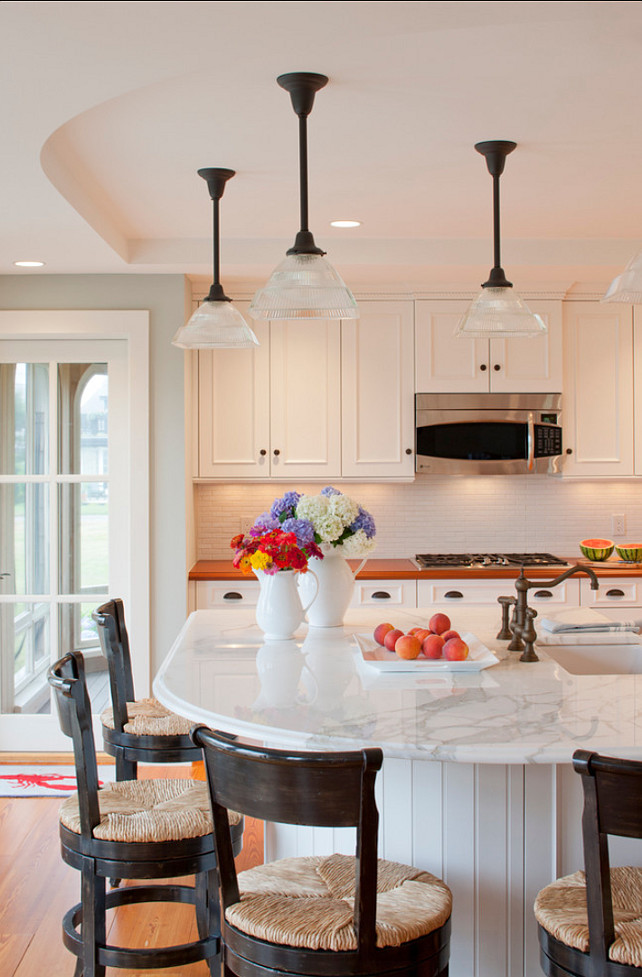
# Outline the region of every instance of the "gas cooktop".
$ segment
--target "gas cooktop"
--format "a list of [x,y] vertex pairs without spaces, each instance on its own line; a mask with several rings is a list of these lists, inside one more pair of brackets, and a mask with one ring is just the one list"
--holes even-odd
[[446,567],[515,567],[522,566],[529,567],[568,566],[569,564],[564,560],[547,553],[501,553],[499,554],[417,554],[415,558],[420,567],[424,569]]

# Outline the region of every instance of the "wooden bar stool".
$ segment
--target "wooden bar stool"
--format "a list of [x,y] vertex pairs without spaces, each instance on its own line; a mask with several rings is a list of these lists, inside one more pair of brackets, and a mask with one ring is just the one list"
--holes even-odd
[[[192,730],[193,741],[202,747],[213,811],[215,845],[219,867],[222,914],[222,954],[225,977],[263,977],[315,975],[319,977],[345,977],[357,975],[443,977],[448,973],[451,895],[446,885],[430,873],[396,863],[377,859],[378,815],[374,797],[374,784],[384,756],[379,748],[343,753],[303,753],[244,746],[223,734],[199,725]],[[356,828],[356,856],[337,855],[287,858],[236,874],[226,823],[229,809],[270,821],[294,824]]]
[[584,801],[582,824],[585,870],[560,879],[540,891],[534,904],[540,943],[540,962],[545,974],[555,977],[574,975],[585,977],[632,977],[642,971],[642,867],[609,867],[608,834],[642,839],[642,762],[607,757],[579,749],[573,756],[574,768],[582,778]]
[[[57,661],[48,671],[48,681],[54,690],[62,731],[73,740],[78,792],[65,799],[60,810],[60,836],[63,861],[82,872],[81,899],[63,918],[63,944],[78,957],[75,977],[104,977],[105,967],[138,968],[180,967],[199,960],[207,960],[212,975],[220,975],[220,929],[217,890],[217,866],[212,836],[212,824],[207,785],[189,780],[132,780],[112,783],[99,790],[90,706],[82,654],[74,652]],[[119,906],[158,901],[190,903],[195,906],[199,940],[170,947],[129,948],[106,944],[106,910]],[[195,874],[195,885],[153,883],[106,892],[106,877],[146,880],[172,879]],[[228,831],[231,849],[236,854],[241,849],[243,824],[241,815],[231,814]]]
[[190,721],[171,712],[154,698],[135,700],[128,634],[125,624],[123,601],[116,597],[95,610],[92,616],[96,624],[102,651],[108,663],[112,707],[101,714],[104,751],[116,759],[116,777],[118,781],[137,778],[137,762],[156,763],[170,763],[201,760],[200,752],[192,743],[189,736]]

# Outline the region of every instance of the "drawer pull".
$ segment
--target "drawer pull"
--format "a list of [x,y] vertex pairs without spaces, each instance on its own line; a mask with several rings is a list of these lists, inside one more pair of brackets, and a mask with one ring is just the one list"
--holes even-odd
[[548,590],[539,590],[534,593],[534,597],[541,598],[545,599],[550,598],[553,596],[552,592]]
[[376,600],[384,600],[391,599],[391,593],[384,591],[376,591],[371,594],[371,599]]
[[449,591],[444,594],[444,599],[463,599],[463,594],[459,591]]
[[243,595],[237,592],[231,591],[233,592],[226,592],[223,596],[223,600],[230,601],[237,601],[243,599]]
[[625,596],[624,590],[616,589],[611,589],[606,592],[606,597],[616,598],[620,598]]

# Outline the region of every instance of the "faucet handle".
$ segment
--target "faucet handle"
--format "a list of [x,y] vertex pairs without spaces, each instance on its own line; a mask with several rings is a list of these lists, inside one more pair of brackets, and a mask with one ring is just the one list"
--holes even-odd
[[501,628],[496,637],[499,640],[510,640],[513,635],[509,623],[509,619],[510,607],[516,604],[516,598],[512,596],[501,596],[497,598],[498,603],[502,606],[502,617]]
[[525,626],[522,631],[521,635],[525,643],[525,647],[519,661],[524,662],[533,662],[540,661],[534,649],[534,644],[537,638],[537,634],[534,625],[534,619],[537,615],[537,610],[526,606],[524,613],[525,617]]

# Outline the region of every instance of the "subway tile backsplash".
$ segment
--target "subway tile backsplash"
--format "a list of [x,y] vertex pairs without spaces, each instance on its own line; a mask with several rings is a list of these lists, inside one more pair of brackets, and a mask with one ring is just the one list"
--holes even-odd
[[[389,558],[411,557],[420,552],[444,552],[548,551],[561,556],[579,556],[578,540],[597,536],[642,543],[642,485],[638,479],[598,481],[564,480],[546,476],[503,476],[487,477],[421,476],[413,483],[336,483],[337,488],[359,501],[376,518],[378,546],[373,556]],[[291,489],[314,495],[326,484],[244,483],[229,484],[197,483],[195,489],[198,559],[228,559],[231,555],[229,539],[241,530],[243,522],[264,512],[276,497]],[[612,514],[626,514],[626,534],[620,538],[612,536]]]

